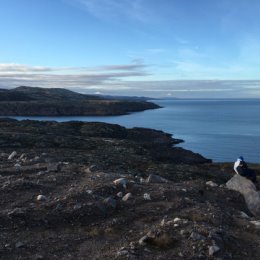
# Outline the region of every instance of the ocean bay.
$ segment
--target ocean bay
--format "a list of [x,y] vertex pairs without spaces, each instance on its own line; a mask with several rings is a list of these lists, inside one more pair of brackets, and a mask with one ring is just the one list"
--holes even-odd
[[152,101],[163,107],[160,109],[150,110],[119,116],[101,116],[57,117],[12,117],[17,119],[52,120],[60,122],[65,121],[97,121],[118,124],[129,128],[134,127],[145,127],[160,130],[174,135],[175,138],[183,139],[184,143],[178,145],[184,148],[200,154],[207,158],[211,159],[215,162],[219,162],[234,161],[238,156],[243,155],[247,161],[254,163],[260,163],[260,100],[256,99],[224,100],[225,99],[213,100],[203,100],[177,99],[175,100],[160,100]]

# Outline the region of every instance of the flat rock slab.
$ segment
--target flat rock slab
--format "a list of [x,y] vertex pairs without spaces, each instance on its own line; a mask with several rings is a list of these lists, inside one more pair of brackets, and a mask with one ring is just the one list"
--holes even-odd
[[236,173],[226,184],[227,188],[240,192],[244,197],[248,208],[253,215],[259,217],[260,215],[260,197],[259,193],[256,189],[256,188],[252,181],[248,180],[248,179],[237,174]]

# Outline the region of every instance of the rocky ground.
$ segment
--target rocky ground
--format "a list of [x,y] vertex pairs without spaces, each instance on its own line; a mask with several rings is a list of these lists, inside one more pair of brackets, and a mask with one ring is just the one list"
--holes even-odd
[[[30,121],[0,120],[0,259],[128,259],[132,260],[151,259],[260,259],[260,231],[256,217],[249,211],[241,194],[226,188],[225,184],[233,175],[232,164],[213,164],[208,160],[197,154],[173,146],[181,141],[159,131],[139,128],[127,129],[121,126],[99,123],[89,123],[73,122],[63,123]],[[259,165],[253,165],[259,175],[260,169]]]

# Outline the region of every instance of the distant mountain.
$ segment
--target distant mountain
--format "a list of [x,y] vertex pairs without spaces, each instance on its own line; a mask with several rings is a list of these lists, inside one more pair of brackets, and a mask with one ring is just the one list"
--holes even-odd
[[0,89],[0,116],[72,116],[119,115],[151,109],[159,108],[159,106],[153,103],[140,100],[119,100],[112,97],[108,98],[102,97],[95,95],[87,95],[74,92],[69,90],[58,88],[43,88],[22,86],[17,88],[8,90]]

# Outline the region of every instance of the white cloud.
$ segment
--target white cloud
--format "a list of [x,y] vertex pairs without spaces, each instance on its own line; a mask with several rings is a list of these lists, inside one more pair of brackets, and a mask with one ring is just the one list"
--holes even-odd
[[20,85],[24,85],[46,87],[60,87],[89,86],[100,87],[98,86],[122,81],[122,79],[131,78],[144,77],[150,74],[145,69],[149,66],[145,64],[140,60],[135,60],[128,64],[110,65],[95,67],[54,67],[32,66],[17,64],[0,64],[0,86],[8,87],[15,87]]

